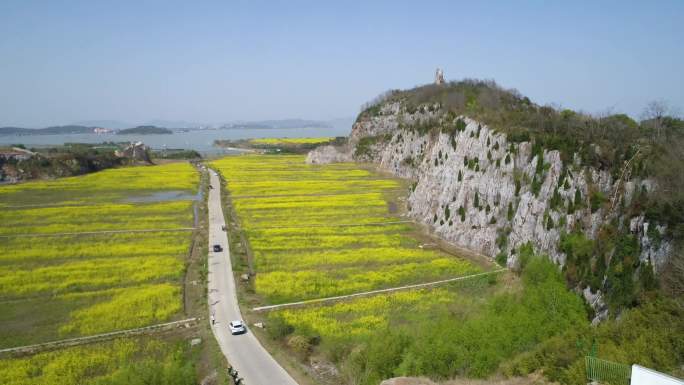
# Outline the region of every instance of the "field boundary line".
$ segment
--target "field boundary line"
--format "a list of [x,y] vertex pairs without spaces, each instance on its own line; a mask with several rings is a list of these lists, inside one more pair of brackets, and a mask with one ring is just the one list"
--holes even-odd
[[258,312],[263,311],[268,311],[283,308],[301,306],[347,299],[372,295],[426,287],[436,286],[448,283],[484,276],[496,274],[506,271],[508,269],[502,268],[496,270],[459,277],[424,283],[415,284],[396,287],[369,291],[345,295],[330,297],[307,300],[282,304],[270,305],[252,308],[252,311]]
[[396,224],[411,223],[415,223],[411,220],[402,220],[398,221],[378,222],[361,223],[341,224],[321,224],[299,225],[271,226],[248,228],[247,231],[254,230],[276,229],[303,228],[331,227],[351,227],[374,226],[380,226]]
[[12,234],[0,235],[0,238],[27,237],[49,237],[58,236],[81,235],[113,234],[124,233],[138,233],[161,232],[169,232],[192,231],[196,230],[196,227],[182,227],[180,228],[158,229],[140,229],[118,230],[86,231],[88,232],[73,232],[51,233],[39,233],[17,234]]
[[187,319],[152,325],[144,327],[131,329],[122,330],[88,336],[53,341],[37,344],[16,347],[10,348],[0,349],[0,355],[10,353],[31,353],[52,348],[60,348],[74,346],[111,339],[123,336],[130,336],[144,334],[147,332],[156,331],[160,329],[165,329],[198,321],[197,317]]
[[388,189],[386,190],[382,190],[378,192],[363,192],[353,193],[347,192],[325,193],[298,194],[280,194],[258,195],[239,195],[231,196],[231,199],[251,199],[268,198],[291,197],[322,197],[326,196],[355,195],[361,195],[382,194],[388,192],[392,193],[397,192],[403,192],[406,190],[400,189]]
[[160,203],[170,202],[189,201],[195,201],[198,199],[192,198],[186,199],[180,199],[138,202],[129,202],[125,201],[119,202],[103,202],[81,203],[57,203],[35,204],[13,205],[0,206],[0,209],[28,209],[32,208],[53,207],[77,207],[96,206],[100,206],[116,204],[130,204],[137,205],[135,204]]

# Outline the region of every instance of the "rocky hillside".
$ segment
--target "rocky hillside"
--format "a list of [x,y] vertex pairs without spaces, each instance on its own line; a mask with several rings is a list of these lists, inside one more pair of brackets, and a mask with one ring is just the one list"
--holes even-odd
[[[517,263],[516,251],[530,243],[537,253],[544,253],[563,268],[569,282],[583,293],[600,318],[607,316],[609,309],[617,311],[636,302],[640,294],[655,287],[654,275],[664,272],[681,236],[677,224],[681,201],[657,194],[662,187],[658,175],[649,170],[662,146],[654,140],[652,131],[623,115],[606,117],[604,122],[570,111],[559,111],[535,105],[514,91],[503,90],[492,83],[466,81],[443,86],[427,86],[420,89],[390,93],[369,106],[358,118],[353,127],[348,148],[322,148],[309,154],[308,161],[314,163],[343,160],[352,155],[356,160],[373,162],[396,175],[413,180],[408,215],[432,228],[436,234],[448,241],[494,258],[500,263],[514,268]],[[674,201],[676,209],[665,214],[655,198]],[[623,135],[621,144],[611,140],[613,135]]]

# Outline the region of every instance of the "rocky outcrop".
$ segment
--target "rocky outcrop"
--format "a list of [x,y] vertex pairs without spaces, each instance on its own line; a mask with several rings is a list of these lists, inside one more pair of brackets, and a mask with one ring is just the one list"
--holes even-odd
[[408,127],[432,123],[439,119],[442,113],[438,104],[429,105],[412,112],[407,112],[400,102],[394,102],[380,105],[378,114],[360,119],[353,125],[349,141],[352,145],[356,144],[363,138],[395,133],[401,127]]
[[654,267],[656,271],[661,271],[665,266],[667,260],[672,251],[672,244],[664,240],[665,236],[665,226],[650,223],[646,221],[644,215],[630,219],[630,232],[637,235],[641,248],[641,252],[639,256],[640,261],[650,263]]
[[130,144],[126,145],[123,149],[115,151],[115,155],[120,158],[126,158],[132,161],[137,162],[152,163],[149,154],[149,147],[141,142],[131,142]]
[[327,145],[316,148],[307,154],[306,161],[307,164],[321,164],[345,162],[349,162],[353,160],[350,152],[348,148],[332,146],[333,145]]
[[[462,117],[466,127],[454,134],[423,135],[412,130],[397,130],[396,119],[388,119],[388,124],[383,124],[382,119],[359,123],[354,128],[352,137],[360,138],[364,133],[376,136],[390,133],[391,139],[375,146],[372,158],[384,169],[402,177],[414,179],[415,184],[409,198],[411,216],[433,228],[442,238],[492,257],[501,252],[508,253],[530,241],[537,251],[546,253],[559,264],[564,264],[564,254],[557,248],[561,232],[581,228],[590,239],[595,238],[600,225],[607,215],[603,206],[592,213],[588,200],[590,185],[606,196],[612,195],[615,183],[608,172],[582,168],[577,163],[564,166],[557,151],[547,151],[533,156],[530,142],[509,143],[505,134],[499,133],[476,121]],[[648,257],[661,258],[665,250],[657,249],[649,252]],[[578,193],[583,203],[569,213],[568,206],[574,205]],[[561,197],[556,207],[550,207],[554,193]],[[503,232],[508,232],[505,246],[502,239],[496,240]],[[537,178],[538,191],[533,191],[532,181]],[[537,162],[542,162],[542,174],[538,173]],[[644,231],[637,226],[633,229],[637,233]],[[414,117],[411,121],[418,121],[426,117]]]
[[582,295],[587,304],[593,308],[596,314],[593,320],[592,319],[592,324],[596,324],[602,320],[607,319],[608,315],[608,308],[603,297],[603,293],[599,290],[595,293],[592,292],[590,287],[586,287],[582,292]]
[[[440,238],[505,262],[511,267],[517,264],[516,250],[530,242],[536,252],[546,254],[559,265],[565,265],[566,256],[559,246],[562,234],[580,230],[588,239],[596,239],[602,225],[614,220],[627,224],[639,242],[642,260],[657,269],[663,267],[672,246],[664,237],[665,227],[649,224],[643,217],[623,218],[614,207],[618,204],[629,205],[637,191],[652,190],[655,183],[646,179],[617,180],[610,172],[582,165],[577,154],[572,162],[562,162],[560,152],[536,148],[529,142],[511,142],[506,135],[468,117],[449,117],[436,105],[426,105],[410,113],[398,102],[383,104],[373,116],[361,116],[353,126],[349,142],[352,147],[345,155],[330,147],[311,154],[307,160],[317,163],[347,158],[352,155],[359,160],[375,162],[383,169],[401,177],[413,180],[412,190],[408,199],[410,217],[429,226]],[[604,310],[601,294],[588,292],[584,294],[599,312]],[[598,204],[591,205],[590,196],[604,199]]]

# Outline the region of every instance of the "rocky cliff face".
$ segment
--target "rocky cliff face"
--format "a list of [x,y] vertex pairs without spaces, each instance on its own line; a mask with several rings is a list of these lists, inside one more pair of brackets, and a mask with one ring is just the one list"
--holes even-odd
[[[654,183],[649,180],[614,178],[608,171],[582,166],[577,155],[571,164],[564,164],[558,151],[536,150],[530,142],[515,143],[508,140],[507,135],[496,131],[481,123],[464,116],[445,122],[449,115],[443,113],[438,105],[425,106],[412,113],[407,112],[399,102],[384,104],[375,116],[362,117],[354,124],[350,137],[356,159],[378,163],[381,168],[414,182],[409,198],[409,214],[412,218],[429,226],[443,239],[515,266],[517,262],[516,250],[530,242],[536,252],[546,254],[561,266],[565,264],[566,256],[560,247],[561,234],[579,230],[590,239],[596,239],[602,224],[614,220],[627,225],[640,244],[640,260],[648,262],[657,269],[662,267],[670,251],[670,243],[661,239],[666,230],[661,226],[654,228],[642,216],[627,218],[617,215],[616,205],[628,205],[638,191],[654,189]],[[331,150],[322,148],[309,156],[318,163],[344,158]],[[450,131],[420,129],[431,126],[445,125],[457,127]],[[590,291],[584,296],[601,308],[601,302]],[[326,159],[327,153],[336,155]]]
[[353,161],[350,147],[343,147],[339,148],[334,146],[321,146],[317,150],[311,151],[307,155],[306,162],[310,164],[339,163],[337,162],[349,162]]

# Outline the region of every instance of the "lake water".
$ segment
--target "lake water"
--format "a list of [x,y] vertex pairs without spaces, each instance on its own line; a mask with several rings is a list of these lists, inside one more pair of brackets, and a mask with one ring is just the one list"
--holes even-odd
[[200,189],[197,194],[190,194],[186,192],[180,191],[162,191],[146,195],[132,196],[128,197],[123,201],[130,203],[140,203],[163,202],[167,201],[190,200],[201,200],[203,196]]
[[204,154],[213,154],[230,153],[230,151],[213,146],[214,140],[221,139],[235,140],[239,139],[273,137],[287,137],[291,138],[304,137],[347,136],[351,130],[350,125],[339,125],[329,128],[258,129],[236,129],[196,130],[185,132],[177,132],[165,135],[131,135],[97,134],[40,135],[0,135],[0,145],[23,144],[29,147],[56,145],[61,145],[65,143],[100,143],[106,141],[121,142],[140,141],[154,149],[172,148],[193,149]]

